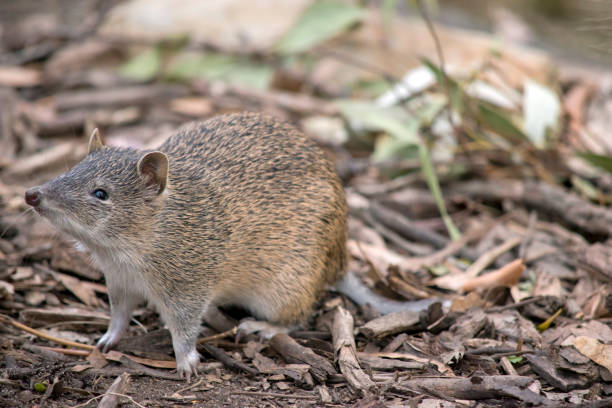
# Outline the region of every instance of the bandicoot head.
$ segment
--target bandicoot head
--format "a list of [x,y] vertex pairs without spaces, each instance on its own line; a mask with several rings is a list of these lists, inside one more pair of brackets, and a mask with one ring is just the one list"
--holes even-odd
[[160,152],[144,152],[133,149],[115,148],[104,146],[96,128],[90,138],[88,155],[68,172],[40,186],[31,188],[25,192],[25,202],[59,229],[88,246],[113,248],[134,240],[144,233],[143,229],[148,223],[144,222],[147,218],[151,218],[160,207],[166,189],[168,174],[168,157]]

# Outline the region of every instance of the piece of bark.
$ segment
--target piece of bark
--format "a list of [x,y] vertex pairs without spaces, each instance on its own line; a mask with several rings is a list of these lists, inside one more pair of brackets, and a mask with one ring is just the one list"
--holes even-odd
[[412,241],[427,243],[437,249],[445,247],[448,243],[448,239],[434,231],[428,230],[418,226],[413,223],[405,216],[396,211],[389,208],[375,201],[370,201],[370,212],[374,218],[378,220],[390,228],[401,233],[406,238]]
[[178,85],[148,85],[144,86],[138,86],[120,87],[112,89],[96,90],[84,90],[64,92],[55,94],[54,98],[55,106],[58,111],[73,109],[80,109],[88,107],[116,107],[132,105],[148,105],[155,101],[159,101],[168,100],[187,95],[189,90],[184,86]]
[[39,70],[29,68],[14,66],[0,66],[0,87],[33,87],[41,84],[42,80],[42,76]]
[[127,373],[123,373],[115,379],[115,380],[108,389],[104,397],[103,397],[98,405],[98,408],[114,408],[118,406],[120,397],[115,394],[125,394],[129,388],[131,381],[131,376]]
[[246,101],[251,100],[263,105],[269,106],[273,106],[299,114],[312,114],[317,113],[330,116],[338,115],[339,111],[336,105],[330,102],[306,94],[269,90],[263,91],[250,88],[227,85],[211,87],[209,84],[202,82],[197,82],[193,85],[196,91],[203,94],[213,96],[212,100],[215,104],[220,96],[234,96],[241,99],[243,106]]
[[430,358],[418,356],[410,353],[398,352],[378,352],[374,353],[367,353],[372,356],[389,359],[397,359],[413,361],[426,365],[434,365],[439,372],[446,375],[453,375],[453,372],[448,365],[445,364],[436,358]]
[[612,239],[608,239],[605,243],[595,243],[591,245],[584,251],[578,252],[578,257],[580,264],[580,266],[591,272],[598,278],[605,281],[612,279]]
[[150,377],[157,378],[173,380],[181,381],[183,380],[177,373],[173,373],[166,371],[148,367],[135,361],[131,358],[125,355],[121,355],[119,362],[124,366],[139,373],[141,375],[145,375]]
[[59,113],[51,108],[44,110],[42,109],[32,115],[31,119],[36,122],[37,130],[37,135],[41,137],[62,134],[78,134],[84,131],[86,123],[94,123],[100,127],[110,127],[130,124],[140,119],[143,113],[138,107],[129,106],[123,108],[93,109],[77,109]]
[[518,375],[517,371],[514,368],[508,357],[504,356],[500,358],[500,364],[505,372],[509,375]]
[[529,363],[534,373],[535,373],[550,385],[564,392],[568,392],[575,389],[581,389],[588,386],[589,380],[586,376],[578,376],[574,373],[568,373],[563,370],[558,370],[554,363],[555,359],[548,356],[541,356],[530,354],[524,356]]
[[323,404],[331,404],[333,401],[331,396],[326,386],[324,385],[320,385],[316,387],[316,391],[319,393],[320,401]]
[[70,43],[55,53],[46,61],[44,69],[46,75],[54,80],[62,80],[68,72],[81,71],[86,71],[87,68],[98,64],[98,61],[111,54],[117,52],[117,46],[109,42],[94,37],[91,39]]
[[47,349],[47,348],[26,343],[21,346],[22,349],[35,353],[40,354],[44,359],[49,360],[55,362],[63,361],[67,361],[69,359],[65,355],[58,352]]
[[509,398],[517,399],[533,406],[538,406],[545,403],[546,399],[528,388],[535,380],[529,377],[504,375],[482,376],[475,375],[469,378],[446,377],[436,378],[417,378],[403,381],[398,385],[391,386],[390,390],[400,393],[409,393],[418,392],[430,395],[442,396],[446,399],[456,399],[475,400]]
[[31,326],[39,326],[62,322],[79,321],[86,321],[103,324],[108,324],[109,319],[108,314],[101,312],[93,311],[82,308],[74,307],[49,307],[45,308],[36,308],[26,309],[20,312],[20,321]]
[[422,362],[408,361],[404,361],[397,359],[391,359],[379,357],[370,353],[358,352],[357,355],[359,361],[362,366],[366,366],[375,370],[395,370],[424,369],[426,368],[427,364]]
[[379,338],[405,331],[418,325],[420,321],[419,312],[409,310],[405,310],[385,315],[370,321],[359,328],[360,333],[364,334],[367,338]]
[[376,220],[369,214],[364,215],[365,220],[369,224],[383,237],[408,254],[420,256],[426,255],[432,252],[432,250],[430,246],[415,243],[408,240],[390,228],[389,228]]
[[253,359],[253,364],[260,372],[265,374],[280,375],[293,379],[297,385],[310,389],[314,387],[313,379],[309,372],[310,366],[307,364],[289,364],[282,366],[277,365],[273,360],[257,352],[256,352]]
[[210,344],[204,343],[200,345],[202,347],[211,355],[216,359],[224,364],[229,368],[235,370],[243,371],[249,374],[254,376],[258,374],[258,371],[248,366],[243,363],[236,360],[231,357],[223,350]]
[[539,182],[506,181],[496,180],[491,182],[481,181],[471,181],[453,186],[451,192],[461,196],[489,201],[498,201],[509,200],[521,203],[529,207],[534,208],[547,215],[561,220],[573,227],[595,236],[604,237],[612,236],[612,209],[595,205],[573,193],[567,191],[559,187]]
[[3,168],[14,160],[19,144],[20,144],[14,130],[14,125],[17,120],[17,108],[16,108],[21,101],[20,99],[14,90],[7,88],[0,88],[0,105],[3,109],[0,109],[0,144],[2,148],[0,151],[0,168]]
[[320,383],[324,383],[329,375],[336,374],[336,370],[328,360],[312,351],[310,348],[302,346],[289,336],[283,333],[279,333],[272,337],[269,343],[277,352],[281,354],[286,361],[290,363],[304,363],[310,365],[310,371],[313,377]]
[[70,141],[58,144],[47,149],[16,161],[8,167],[7,172],[10,176],[19,177],[26,176],[59,166],[63,167],[73,165],[85,156],[87,148],[84,144],[78,141]]
[[425,299],[431,297],[431,294],[426,291],[415,286],[405,281],[401,278],[392,274],[391,275],[392,271],[390,271],[390,276],[388,277],[389,287],[392,291],[401,295],[407,299]]
[[382,351],[385,352],[394,352],[408,339],[408,335],[404,333],[401,333],[396,336],[393,340],[384,347]]
[[345,309],[341,306],[336,307],[332,329],[332,336],[336,358],[341,372],[351,386],[365,394],[367,394],[374,390],[375,384],[365,373],[360,366],[356,354],[356,347],[353,335],[354,321],[352,315]]

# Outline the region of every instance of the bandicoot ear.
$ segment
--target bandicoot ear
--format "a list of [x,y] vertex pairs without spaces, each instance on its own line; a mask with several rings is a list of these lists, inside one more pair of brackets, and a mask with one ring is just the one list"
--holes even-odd
[[101,139],[99,132],[97,128],[95,128],[92,133],[90,137],[88,150],[88,154],[93,152],[104,147],[104,145]]
[[156,151],[148,153],[141,157],[137,165],[138,174],[143,180],[147,186],[157,186],[157,194],[161,194],[166,188],[168,172],[168,158],[164,153]]

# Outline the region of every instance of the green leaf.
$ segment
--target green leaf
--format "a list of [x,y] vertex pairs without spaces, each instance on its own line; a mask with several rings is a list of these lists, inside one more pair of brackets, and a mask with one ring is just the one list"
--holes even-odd
[[389,135],[385,134],[380,136],[376,139],[374,151],[371,157],[372,160],[376,162],[381,162],[392,158],[399,157],[405,158],[410,157],[416,157],[418,153],[418,149],[416,145],[395,138]]
[[570,178],[573,188],[586,197],[591,200],[596,201],[602,198],[602,194],[592,183],[585,179],[577,175],[572,175]]
[[505,113],[499,110],[479,104],[478,109],[479,118],[482,123],[491,130],[496,133],[512,142],[523,141],[527,141],[529,140],[521,130],[509,119]]
[[432,266],[428,268],[429,272],[433,275],[437,277],[446,275],[450,273],[448,266],[444,264],[439,264],[441,265]]
[[516,364],[520,363],[525,359],[521,356],[509,356],[508,359],[512,364]]
[[578,156],[590,163],[590,164],[612,173],[612,156],[601,155],[585,152],[577,152]]
[[360,97],[377,97],[392,89],[388,81],[382,79],[378,79],[366,80],[361,79],[353,83],[351,87],[352,93]]
[[398,0],[382,0],[381,10],[382,22],[385,29],[389,29],[391,25],[393,16],[396,11]]
[[45,384],[41,383],[35,383],[33,389],[34,387],[34,391],[41,393],[45,392],[47,387],[46,386]]
[[340,0],[317,0],[304,10],[298,21],[281,40],[277,46],[277,51],[283,54],[289,54],[303,52],[343,32],[356,23],[362,20],[365,15],[365,10],[360,7],[354,5]]
[[148,81],[154,79],[160,71],[162,64],[161,52],[158,47],[153,47],[137,55],[121,66],[119,68],[119,74],[127,78],[142,81]]
[[430,60],[426,58],[422,58],[421,61],[435,76],[438,84],[446,93],[448,88],[450,100],[450,104],[455,111],[460,114],[463,110],[464,100],[464,95],[463,90],[457,81],[447,75],[436,65]]
[[542,148],[546,147],[547,143],[547,131],[557,129],[561,105],[559,99],[556,93],[550,89],[532,80],[527,80],[524,87],[523,100],[523,113],[525,133],[535,146]]
[[[381,108],[375,102],[356,100],[341,100],[335,102],[343,116],[351,123],[366,130],[373,131],[383,131],[407,143],[417,144],[419,141],[416,132],[418,126],[413,117],[407,114],[405,109],[398,107]],[[406,125],[412,122],[410,126]]]
[[429,188],[435,200],[442,218],[445,224],[447,230],[452,240],[458,240],[461,236],[458,229],[454,224],[447,211],[442,195],[438,179],[431,161],[430,155],[428,150],[424,143],[419,143],[419,157],[424,175]]
[[217,80],[236,85],[259,89],[267,89],[271,82],[273,74],[273,69],[268,65],[254,62],[248,58],[237,56],[215,53],[185,53],[180,55],[170,64],[167,74],[168,78],[176,80],[187,80],[195,78],[204,78],[210,80]]

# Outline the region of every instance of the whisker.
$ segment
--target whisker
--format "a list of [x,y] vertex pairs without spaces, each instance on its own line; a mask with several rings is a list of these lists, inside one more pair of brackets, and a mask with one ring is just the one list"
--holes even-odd
[[0,234],[0,238],[3,238],[9,229],[15,226],[20,219],[26,215],[30,211],[34,212],[34,208],[30,207],[18,214],[16,218],[10,223],[8,225]]

